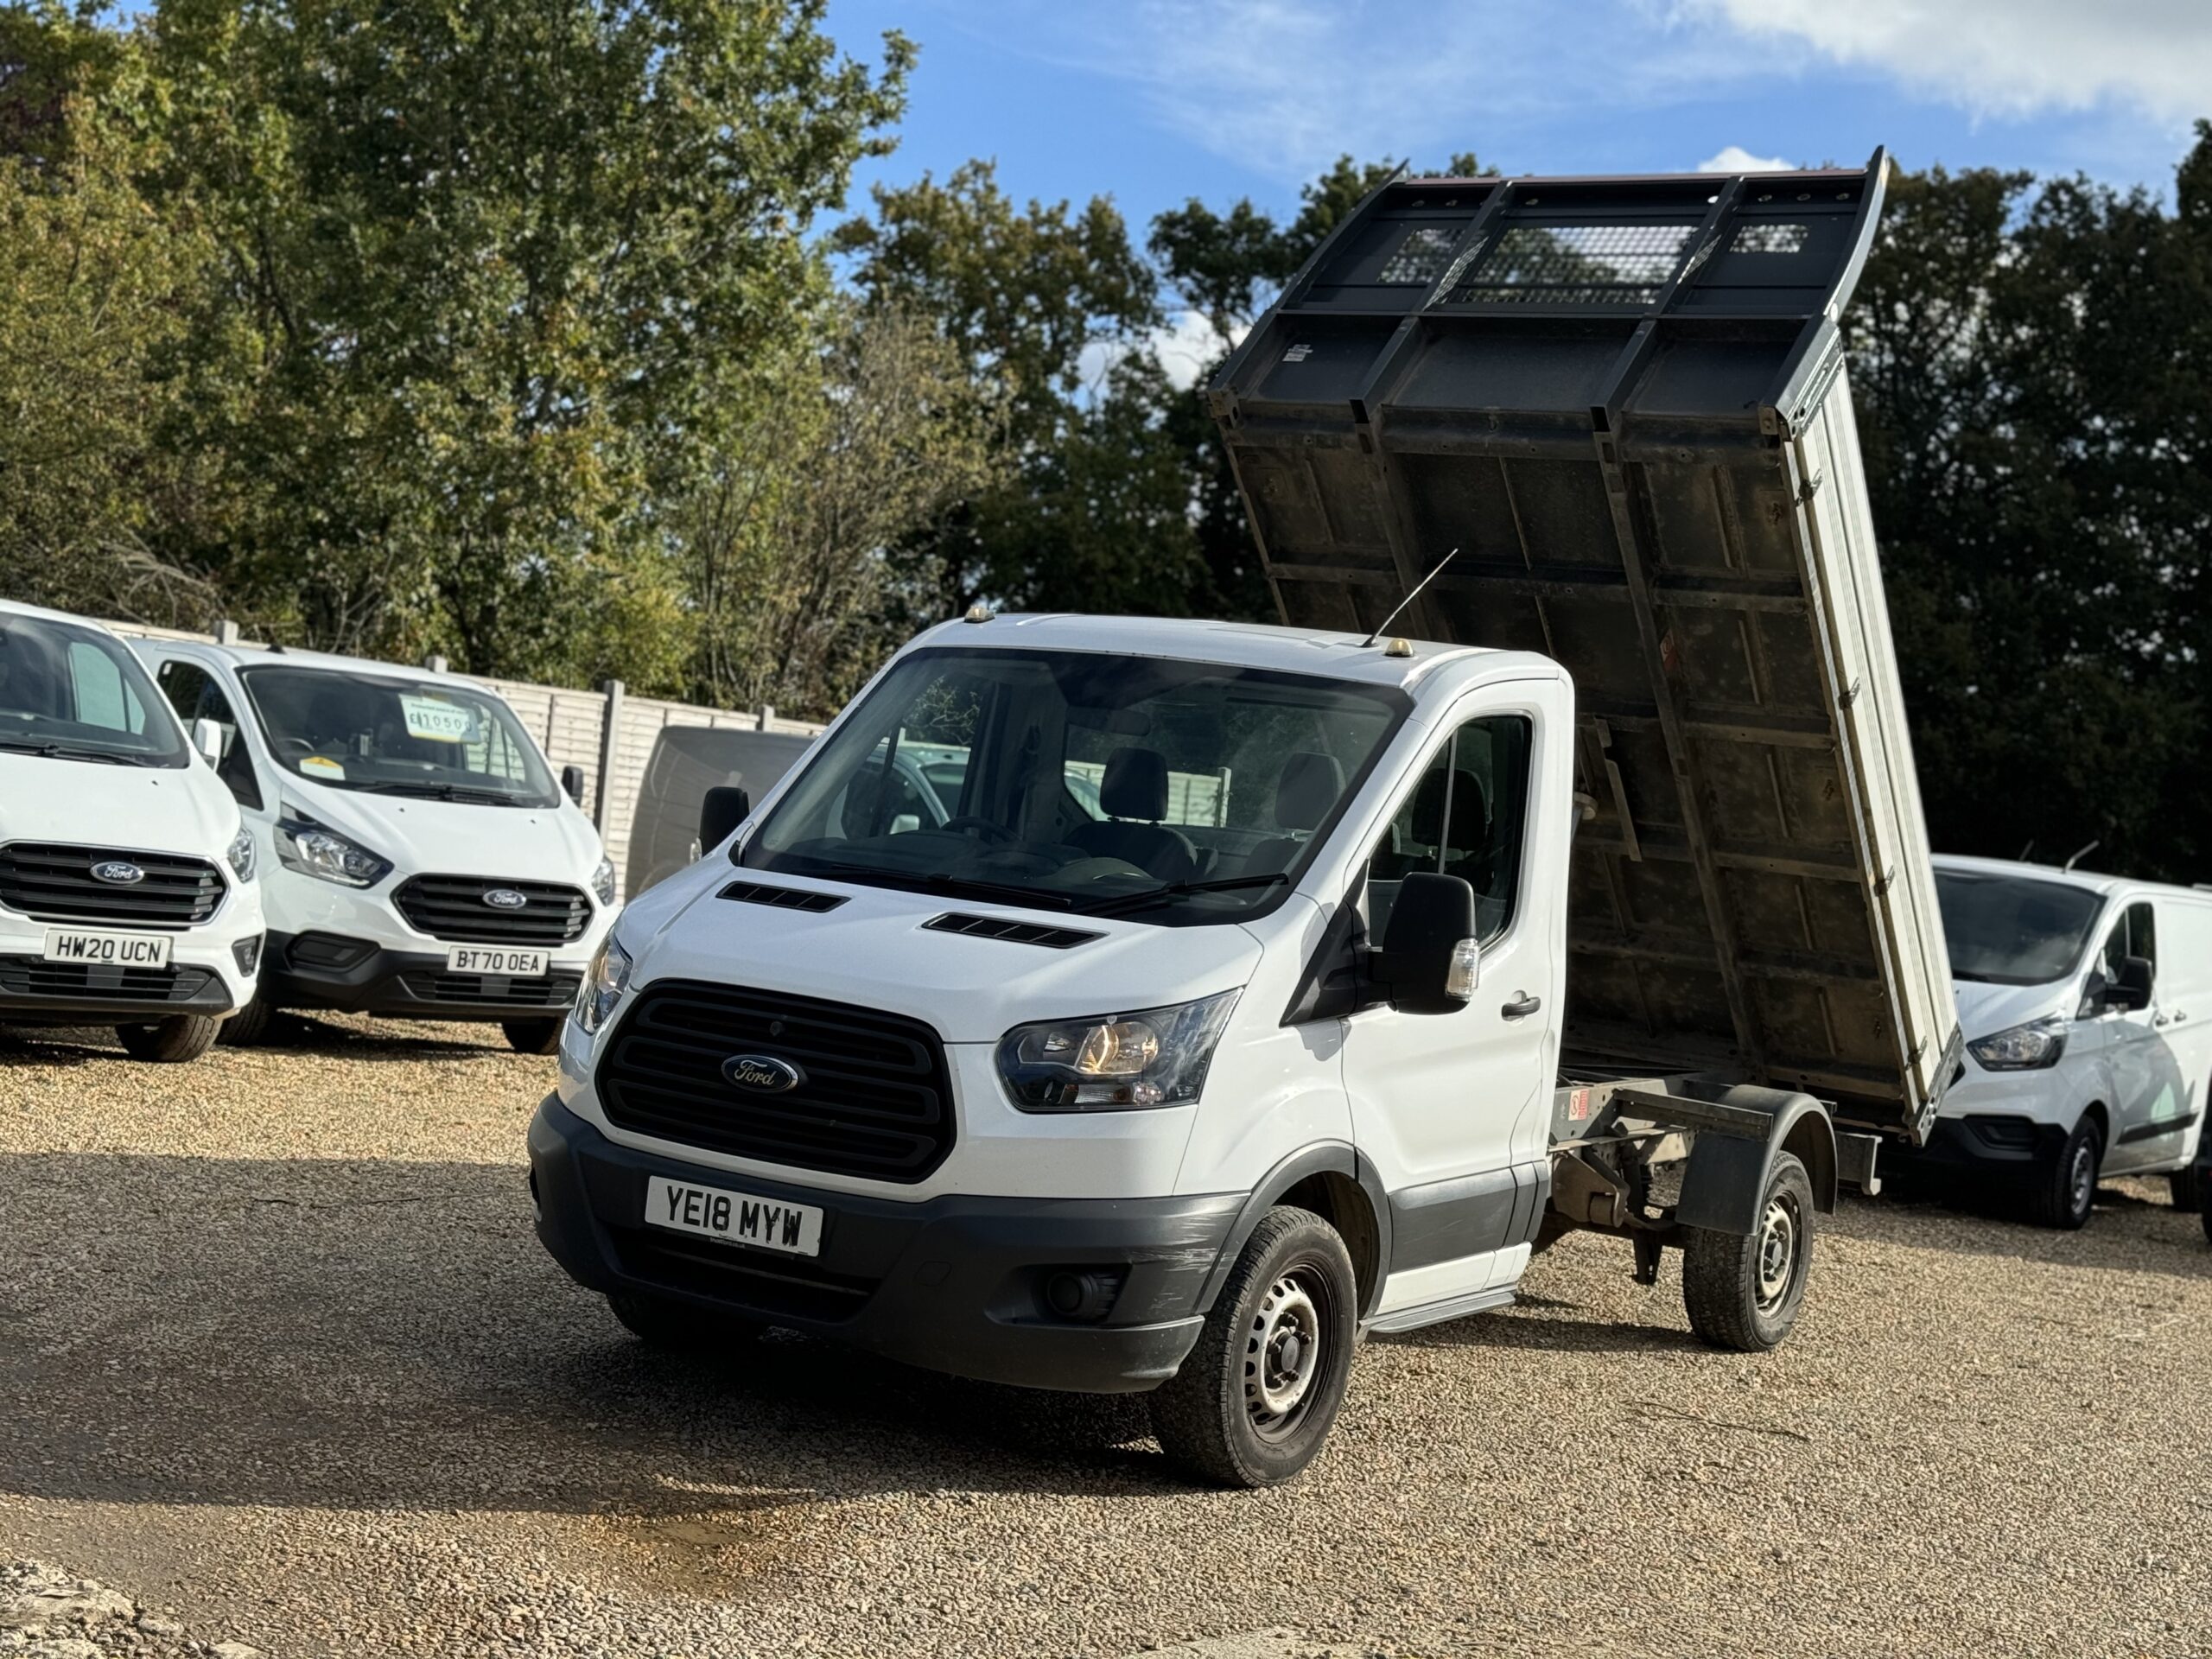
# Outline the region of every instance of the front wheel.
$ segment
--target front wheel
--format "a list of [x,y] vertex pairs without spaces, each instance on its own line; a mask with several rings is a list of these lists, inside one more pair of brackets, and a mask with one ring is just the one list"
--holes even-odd
[[1796,1155],[1783,1153],[1773,1162],[1753,1230],[1747,1236],[1696,1227],[1684,1229],[1683,1298],[1690,1325],[1699,1337],[1715,1346],[1748,1352],[1770,1351],[1789,1333],[1798,1316],[1811,1263],[1813,1198],[1808,1171]]
[[2209,1244],[2212,1243],[2212,1179],[2202,1182],[2203,1200],[2202,1221]]
[[116,1033],[124,1049],[133,1059],[158,1063],[184,1063],[200,1058],[216,1043],[221,1022],[209,1015],[177,1015],[146,1024],[117,1026]]
[[267,1000],[265,994],[257,993],[246,1005],[221,1023],[219,1040],[226,1046],[245,1046],[257,1045],[265,1038],[276,1011]]
[[513,1019],[501,1021],[501,1028],[510,1046],[519,1054],[550,1055],[557,1052],[561,1036],[562,1017],[547,1019]]
[[2036,1224],[2063,1230],[2077,1230],[2087,1224],[2093,1211],[2103,1147],[2102,1138],[2094,1122],[2086,1116],[2076,1124],[2056,1157],[2038,1171],[2030,1197],[2030,1213]]
[[2202,1170],[2193,1164],[2190,1168],[2174,1173],[2170,1176],[2170,1187],[2174,1207],[2186,1211],[2195,1211],[2204,1206],[2208,1193]]
[[1297,1207],[1278,1205],[1255,1227],[1178,1374],[1150,1396],[1151,1421],[1166,1454],[1205,1478],[1224,1485],[1254,1488],[1281,1484],[1300,1474],[1319,1452],[1346,1391],[1357,1330],[1357,1282],[1347,1249],[1337,1231],[1317,1214]]

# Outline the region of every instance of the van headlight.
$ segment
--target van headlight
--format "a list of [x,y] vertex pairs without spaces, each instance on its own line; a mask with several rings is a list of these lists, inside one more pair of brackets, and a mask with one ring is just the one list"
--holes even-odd
[[274,840],[279,863],[287,869],[353,888],[373,886],[393,870],[392,862],[356,842],[304,816],[286,815],[277,822]]
[[239,882],[245,884],[253,880],[257,867],[256,847],[250,828],[243,825],[226,850],[226,860]]
[[1009,1101],[1026,1112],[1071,1112],[1138,1109],[1195,1102],[1199,1097],[1214,1052],[1240,993],[1232,991],[1184,1004],[1141,1011],[1021,1026],[1006,1033],[997,1049],[997,1063]]
[[610,936],[600,947],[589,963],[574,1008],[575,1020],[586,1034],[596,1034],[604,1026],[627,987],[634,963],[632,956]]
[[1968,1044],[1968,1050],[1981,1066],[1991,1071],[2013,1071],[2046,1068],[2056,1064],[2064,1052],[2067,1021],[2058,1018],[2048,1018],[2009,1028]]
[[610,858],[602,857],[594,873],[591,883],[592,889],[601,906],[610,906],[614,903],[615,891],[615,868]]

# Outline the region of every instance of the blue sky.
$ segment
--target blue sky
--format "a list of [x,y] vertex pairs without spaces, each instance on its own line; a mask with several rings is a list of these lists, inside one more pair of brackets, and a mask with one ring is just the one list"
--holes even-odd
[[1730,149],[1802,164],[1861,161],[1881,142],[1906,166],[1991,164],[2167,188],[2196,115],[2212,116],[2212,0],[830,0],[830,29],[847,50],[873,59],[884,29],[900,28],[922,48],[899,150],[863,176],[901,180],[993,156],[1011,193],[1051,200],[1110,193],[1139,228],[1156,211],[1194,194],[1220,205],[1246,194],[1276,210],[1294,205],[1299,185],[1340,150],[1435,163],[1465,148],[1505,172],[1559,173],[1688,169]]

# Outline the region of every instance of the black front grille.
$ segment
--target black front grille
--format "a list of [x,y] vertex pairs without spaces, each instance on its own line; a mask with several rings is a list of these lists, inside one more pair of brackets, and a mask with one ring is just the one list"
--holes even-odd
[[206,969],[188,965],[151,969],[54,962],[24,957],[0,957],[0,993],[33,996],[156,1002],[188,1002],[206,993],[213,976]]
[[[140,924],[181,928],[206,922],[220,905],[225,887],[221,874],[211,862],[194,857],[70,844],[16,842],[0,849],[0,905],[39,920],[71,920],[107,925]],[[130,865],[143,873],[138,882],[119,884],[97,879],[92,869],[109,863]]]
[[924,929],[1063,950],[1103,938],[1097,932],[972,914],[949,912],[923,924]]
[[573,974],[524,978],[421,970],[401,975],[402,987],[416,1000],[432,1003],[564,1008],[573,1004],[581,984],[581,976]]
[[[635,1132],[766,1162],[900,1183],[918,1182],[942,1163],[955,1139],[950,1087],[941,1042],[931,1027],[902,1016],[781,994],[678,981],[647,986],[620,1021],[597,1073],[600,1098],[611,1122]],[[802,1074],[799,1084],[778,1094],[740,1089],[724,1077],[723,1063],[742,1054],[784,1060]]]
[[629,1276],[738,1306],[772,1319],[781,1317],[835,1324],[849,1319],[861,1311],[876,1287],[875,1282],[826,1272],[808,1259],[661,1234],[651,1230],[613,1230],[613,1237],[622,1270]]
[[[442,940],[522,946],[555,946],[569,943],[583,934],[590,921],[592,902],[582,891],[566,885],[473,876],[424,875],[410,879],[394,893],[394,903],[410,925]],[[487,904],[485,896],[495,891],[519,893],[526,903],[512,909]]]

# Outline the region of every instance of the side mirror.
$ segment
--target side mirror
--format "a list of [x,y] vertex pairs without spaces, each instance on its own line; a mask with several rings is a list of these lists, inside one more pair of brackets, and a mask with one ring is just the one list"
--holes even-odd
[[561,786],[563,791],[573,802],[580,806],[583,804],[585,794],[585,774],[581,766],[572,763],[563,766],[560,775]]
[[222,728],[213,719],[200,717],[192,721],[191,736],[193,747],[203,756],[212,766],[219,766],[223,753]]
[[749,794],[743,787],[730,785],[709,787],[702,803],[699,829],[699,843],[702,850],[719,845],[731,836],[752,813]]
[[1464,1007],[1472,999],[1479,976],[1476,897],[1471,884],[1463,878],[1421,871],[1404,876],[1387,925],[1377,976],[1392,1004],[1403,1013],[1448,1014]]
[[2152,1000],[2153,969],[2151,960],[2138,957],[2122,957],[2117,980],[2107,993],[2107,1004],[2130,1012],[2139,1011],[2150,1007]]

